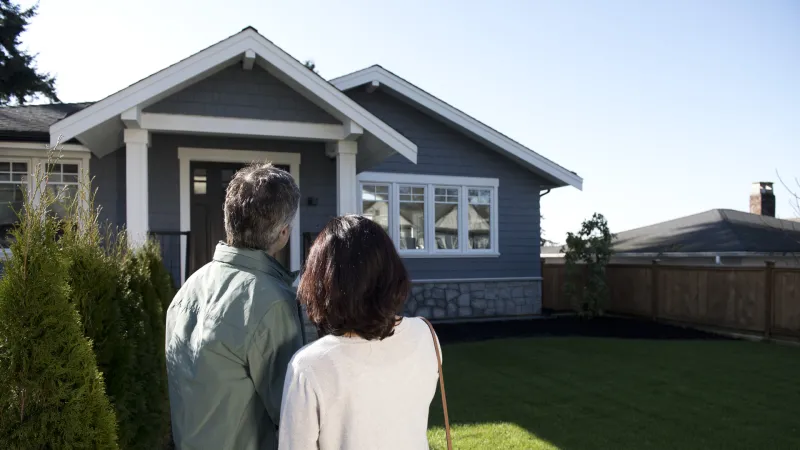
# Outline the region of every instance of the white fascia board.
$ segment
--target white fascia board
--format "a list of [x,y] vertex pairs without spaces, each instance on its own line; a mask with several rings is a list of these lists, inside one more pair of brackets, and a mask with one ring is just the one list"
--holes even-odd
[[583,179],[579,176],[562,167],[457,109],[453,107],[379,66],[374,66],[331,80],[332,84],[343,91],[366,84],[372,86],[376,82],[402,95],[411,101],[468,131],[506,153],[519,159],[564,184],[582,190]]
[[499,179],[495,178],[464,177],[440,175],[397,173],[386,172],[361,172],[357,177],[360,182],[391,183],[418,184],[430,184],[460,186],[481,187],[499,187]]
[[342,140],[347,136],[343,125],[300,122],[249,119],[222,117],[172,114],[152,113],[141,113],[141,127],[149,131],[200,134],[213,134],[254,137],[297,139],[305,139],[319,141],[331,141]]
[[61,150],[69,152],[75,151],[76,152],[89,152],[89,149],[82,145],[76,144],[60,144],[55,148],[51,147],[44,143],[22,142],[8,141],[0,142],[0,149],[10,149],[37,150],[48,151],[53,150],[57,152]]

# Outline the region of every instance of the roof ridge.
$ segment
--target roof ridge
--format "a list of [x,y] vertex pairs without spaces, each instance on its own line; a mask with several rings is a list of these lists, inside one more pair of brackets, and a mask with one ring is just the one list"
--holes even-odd
[[670,222],[677,221],[691,217],[699,216],[717,211],[718,210],[713,209],[700,212],[677,217],[649,224],[626,230],[622,231],[618,233],[627,233],[665,224]]
[[726,211],[736,211],[734,210],[716,209],[715,211],[720,217],[722,221],[725,225],[727,229],[731,232],[737,241],[740,248],[745,248],[749,251],[747,243],[743,240],[741,235],[738,230],[737,226],[735,226],[732,220],[728,215]]

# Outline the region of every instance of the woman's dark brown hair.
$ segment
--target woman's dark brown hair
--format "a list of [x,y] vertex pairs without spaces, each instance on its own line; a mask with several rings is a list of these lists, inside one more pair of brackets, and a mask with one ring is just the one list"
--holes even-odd
[[410,284],[408,274],[389,236],[378,224],[362,216],[349,215],[332,219],[319,235],[312,246],[298,290],[298,299],[306,305],[310,320],[316,325],[321,334],[331,334],[339,336],[352,332],[367,340],[383,339],[392,335],[398,313],[409,295]]

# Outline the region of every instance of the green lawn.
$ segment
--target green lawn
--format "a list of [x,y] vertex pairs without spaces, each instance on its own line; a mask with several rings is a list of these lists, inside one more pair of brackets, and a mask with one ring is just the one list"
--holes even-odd
[[[461,450],[478,449],[615,449],[800,449],[800,348],[760,343],[729,341],[648,341],[581,338],[531,338],[448,345],[444,346],[444,368],[451,423],[454,429],[454,448]],[[431,409],[429,438],[433,449],[445,449],[440,399],[437,394]]]

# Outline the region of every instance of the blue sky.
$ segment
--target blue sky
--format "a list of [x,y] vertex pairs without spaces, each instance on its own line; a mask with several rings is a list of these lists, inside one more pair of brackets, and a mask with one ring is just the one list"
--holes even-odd
[[788,182],[800,176],[800,2],[794,0],[620,1],[374,1],[154,1],[117,2],[86,0],[40,0],[40,13],[22,39],[25,46],[39,54],[39,67],[58,75],[58,90],[63,102],[98,100],[250,25],[298,59],[314,59],[321,74],[329,79],[378,63],[585,178],[583,192],[569,187],[555,190],[542,199],[545,236],[559,242],[595,211],[605,215],[616,232],[714,208],[746,210],[752,181],[775,181],[779,217],[798,216],[789,205],[789,192],[778,183],[776,171]]

